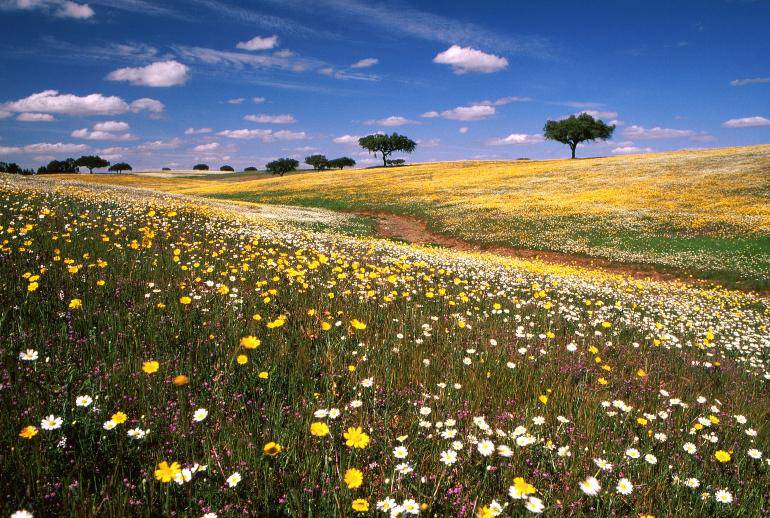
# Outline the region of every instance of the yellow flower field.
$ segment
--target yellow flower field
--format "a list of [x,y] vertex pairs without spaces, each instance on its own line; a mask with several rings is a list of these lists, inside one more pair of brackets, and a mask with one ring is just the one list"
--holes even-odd
[[647,264],[692,275],[768,289],[770,280],[770,145],[700,150],[581,160],[428,163],[399,168],[385,168],[300,173],[278,178],[251,174],[208,179],[162,179],[137,176],[91,176],[88,181],[157,188],[171,192],[259,202],[324,207],[343,210],[380,211],[417,216],[437,232],[475,243],[557,251],[606,258],[614,261]]
[[[2,175],[0,185],[0,395],[2,399],[0,508],[5,515],[24,508],[40,516],[212,516],[518,516],[527,514],[613,516],[759,516],[767,513],[770,470],[770,307],[767,299],[753,293],[679,282],[660,282],[527,260],[409,245],[339,233],[346,220],[330,218],[325,230],[309,229],[303,223],[270,219],[241,205],[134,188]],[[709,233],[730,227],[749,234],[767,227],[766,207],[749,208],[766,179],[748,169],[734,173],[749,190],[722,189],[733,209],[721,215],[709,204],[700,211]],[[407,196],[460,200],[460,191],[409,192],[408,177],[434,170],[451,171],[457,190],[464,183],[460,165],[431,165],[399,170],[352,172],[388,205],[399,196],[386,190],[400,174]],[[275,188],[319,181],[322,175],[306,174],[245,184],[190,181],[186,189]],[[545,164],[483,164],[493,178],[522,176],[531,185]],[[762,162],[770,147],[740,149],[731,164]],[[631,199],[619,192],[606,213],[632,218]],[[95,176],[88,181],[149,184],[157,180]],[[582,161],[559,173],[591,176],[592,161]],[[549,199],[537,210],[583,211],[577,201],[554,206]],[[721,161],[720,151],[695,153],[697,161]],[[525,205],[512,194],[506,203],[512,214]],[[668,218],[681,213],[686,201],[672,201]],[[487,191],[478,195],[491,205],[493,186],[476,180]],[[610,160],[622,172],[633,158]],[[693,232],[693,222],[683,217],[681,227]],[[459,217],[441,207],[437,217]],[[286,203],[294,193],[275,198]]]

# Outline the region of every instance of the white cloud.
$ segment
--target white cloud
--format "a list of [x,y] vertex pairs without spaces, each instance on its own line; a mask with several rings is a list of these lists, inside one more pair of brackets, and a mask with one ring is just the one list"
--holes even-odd
[[618,116],[618,112],[614,111],[587,110],[582,111],[575,115],[583,113],[587,114],[597,119],[616,119]]
[[46,153],[69,153],[82,152],[88,150],[89,146],[82,144],[63,143],[41,143],[31,144],[21,147],[0,147],[0,154],[29,153],[41,154]]
[[498,99],[494,103],[495,106],[500,106],[509,104],[515,102],[527,102],[532,100],[532,98],[523,96],[509,96]]
[[124,147],[109,147],[98,150],[98,154],[103,158],[110,161],[114,161],[119,160],[123,158],[125,153],[126,153],[130,150]]
[[274,137],[279,140],[303,140],[307,137],[305,132],[294,132],[286,130],[282,130],[274,133],[273,134]]
[[93,8],[86,4],[82,4],[69,0],[6,0],[0,3],[0,9],[14,8],[24,10],[31,10],[36,9],[62,18],[85,19],[91,18],[94,14]]
[[424,140],[420,139],[417,139],[416,143],[423,148],[438,147],[440,144],[440,139],[438,138],[431,138],[433,139],[428,139]]
[[462,127],[458,129],[458,132],[461,134],[466,134],[468,132],[469,128],[467,127]]
[[79,96],[71,94],[60,94],[55,90],[47,90],[31,95],[25,98],[0,104],[0,119],[5,112],[9,116],[13,113],[29,114],[18,120],[31,120],[36,117],[43,117],[43,114],[58,114],[76,116],[114,115],[122,114],[130,111],[137,112],[143,110],[158,113],[163,111],[164,105],[157,100],[146,98],[139,99],[129,104],[119,97],[115,96],[106,96],[96,93],[85,96]]
[[104,148],[99,150],[99,153],[108,154],[124,153],[130,150],[128,149],[130,148],[123,147],[119,147],[115,146],[117,147],[110,147]]
[[239,49],[251,51],[264,50],[272,49],[278,45],[278,36],[275,35],[267,37],[263,37],[257,36],[247,41],[237,43],[236,47]]
[[266,98],[265,97],[257,96],[255,97],[253,97],[252,100],[255,104],[261,104],[265,102],[266,100]]
[[22,113],[17,116],[16,120],[20,121],[29,122],[49,122],[55,120],[53,116],[49,114],[41,113],[28,112],[26,113]]
[[342,136],[334,138],[332,142],[339,144],[353,144],[357,145],[359,137],[347,134]]
[[364,120],[364,124],[371,125],[378,125],[392,127],[416,123],[404,117],[398,116],[391,116],[386,118],[380,119],[373,119],[365,121]]
[[219,136],[235,139],[259,139],[263,142],[273,142],[277,140],[302,140],[308,137],[305,132],[295,132],[284,130],[275,132],[270,129],[241,129],[237,130],[224,130],[218,133]]
[[293,115],[289,114],[275,115],[260,114],[258,115],[247,115],[243,117],[243,120],[258,123],[290,124],[297,122]]
[[758,127],[763,126],[770,126],[770,119],[760,116],[753,116],[751,117],[737,118],[731,119],[723,123],[722,126],[728,128]]
[[238,139],[251,139],[258,138],[266,141],[272,134],[272,130],[268,129],[241,129],[237,130],[224,130],[219,132],[218,135],[229,138]]
[[187,135],[200,134],[211,133],[213,130],[210,128],[201,128],[197,129],[191,127],[186,129],[184,133]]
[[532,98],[528,97],[520,96],[507,96],[498,99],[494,101],[486,100],[472,103],[472,105],[497,106],[501,106],[509,104],[516,102],[525,102],[532,101]]
[[134,140],[136,137],[129,133],[117,134],[105,131],[97,131],[99,130],[90,131],[86,128],[82,128],[73,131],[71,134],[72,137],[88,140],[99,140],[122,141]]
[[273,68],[295,72],[302,72],[310,68],[322,66],[320,61],[312,59],[289,56],[285,53],[279,52],[271,54],[255,54],[244,52],[225,51],[203,47],[173,46],[173,49],[177,55],[186,60],[199,62],[208,65],[226,66],[240,71],[248,66],[256,69]]
[[757,78],[738,79],[730,81],[731,86],[743,86],[753,84],[770,83],[770,77],[755,77]]
[[72,152],[78,152],[87,150],[89,147],[83,144],[61,143],[38,143],[25,146],[24,148],[26,152],[37,153],[54,153],[59,152],[63,153]]
[[0,109],[12,112],[29,112],[83,116],[98,115],[111,115],[124,113],[129,110],[129,105],[118,96],[106,96],[96,93],[81,97],[70,94],[60,94],[55,90],[46,90],[32,95],[25,98],[0,105]]
[[379,60],[376,58],[366,58],[362,59],[351,65],[351,68],[357,69],[370,67],[379,63]]
[[330,75],[334,74],[335,71],[333,67],[323,67],[319,69],[318,68],[318,73],[325,75]]
[[83,19],[88,19],[94,15],[93,9],[87,4],[79,4],[75,2],[67,0],[62,3],[60,7],[56,12],[57,16],[68,18]]
[[143,98],[135,100],[131,103],[130,107],[131,111],[136,112],[143,110],[146,110],[152,113],[160,113],[164,111],[165,107],[163,103],[157,100],[149,98]]
[[486,53],[470,47],[461,47],[458,45],[453,45],[445,51],[437,54],[433,60],[434,63],[450,65],[456,74],[462,74],[470,72],[490,73],[500,71],[508,66],[508,62],[506,58]]
[[510,145],[533,144],[543,142],[544,139],[542,135],[538,134],[521,134],[515,133],[501,138],[493,139],[487,142],[488,145]]
[[129,129],[129,124],[125,122],[119,121],[107,121],[94,124],[93,129],[97,131],[117,132],[121,131],[125,131]]
[[653,149],[649,147],[640,147],[629,145],[627,146],[620,146],[615,148],[610,151],[614,154],[631,154],[648,153],[653,152]]
[[85,128],[75,130],[71,133],[71,137],[89,140],[102,140],[125,141],[137,139],[135,136],[129,133],[115,133],[118,132],[125,132],[130,128],[127,123],[119,121],[105,121],[93,125],[92,132]]
[[159,140],[148,142],[137,146],[137,150],[145,152],[154,151],[166,149],[173,149],[178,148],[181,144],[181,140],[175,137],[169,140]]
[[454,109],[442,111],[440,115],[444,118],[449,120],[470,121],[481,120],[495,115],[496,111],[495,107],[486,105],[473,105],[469,106],[463,106],[454,108]]
[[213,151],[219,148],[220,144],[217,142],[210,142],[212,143],[202,144],[194,147],[193,150],[194,151],[200,152]]
[[10,111],[0,110],[0,120],[2,120],[8,118],[12,116],[12,114]]
[[168,60],[166,61],[159,61],[143,67],[130,67],[118,69],[108,74],[107,79],[113,81],[126,81],[134,85],[156,87],[169,87],[185,84],[189,78],[189,68],[185,65],[174,60]]
[[238,105],[244,102],[245,98],[232,98],[234,99],[230,99],[226,102],[229,104],[236,105]]
[[429,111],[424,113],[420,116],[423,118],[434,118],[439,117],[440,114],[436,111]]
[[623,131],[623,135],[628,138],[633,139],[666,139],[691,137],[697,134],[693,130],[683,130],[659,127],[647,128],[637,125],[627,126]]

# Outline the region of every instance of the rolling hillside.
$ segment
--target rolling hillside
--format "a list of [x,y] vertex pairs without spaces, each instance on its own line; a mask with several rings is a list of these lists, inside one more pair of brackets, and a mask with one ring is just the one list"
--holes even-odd
[[770,145],[688,151],[570,161],[474,161],[418,164],[406,167],[294,173],[285,177],[247,175],[218,178],[169,180],[131,177],[95,176],[89,180],[153,187],[168,191],[255,202],[321,207],[347,211],[384,212],[414,216],[425,222],[430,230],[472,243],[556,251],[620,262],[650,265],[699,277],[767,289],[770,268]]

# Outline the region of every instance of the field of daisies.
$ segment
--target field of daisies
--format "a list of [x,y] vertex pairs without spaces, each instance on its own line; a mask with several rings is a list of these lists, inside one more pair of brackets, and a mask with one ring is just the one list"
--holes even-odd
[[526,261],[416,247],[273,221],[210,202],[128,188],[71,185],[43,179],[0,177],[0,513],[4,516],[462,516],[764,516],[770,511],[770,301],[755,294],[680,283],[661,283]]

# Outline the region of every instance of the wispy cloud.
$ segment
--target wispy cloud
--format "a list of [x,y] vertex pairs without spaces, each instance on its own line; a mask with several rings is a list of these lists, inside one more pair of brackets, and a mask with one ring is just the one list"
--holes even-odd
[[379,119],[372,119],[364,121],[364,124],[369,125],[376,125],[381,126],[394,127],[411,124],[417,124],[417,122],[406,118],[401,116],[388,116],[390,117]]
[[[543,57],[551,56],[552,47],[548,39],[536,36],[516,36],[497,32],[490,28],[468,22],[460,21],[438,14],[431,13],[407,5],[402,2],[368,2],[360,0],[317,0],[313,3],[318,11],[332,11],[353,21],[357,24],[374,27],[380,31],[401,37],[405,36],[447,44],[469,45],[492,50]],[[289,5],[306,11],[308,3],[300,0],[265,0],[274,4]]]
[[318,37],[329,39],[340,39],[339,35],[330,31],[315,29],[304,25],[294,20],[251,9],[220,0],[188,0],[190,4],[194,4],[206,8],[214,15],[237,20],[255,26],[264,30],[277,32],[305,38]]
[[754,84],[770,83],[770,77],[757,77],[755,78],[738,79],[730,81],[730,85],[735,86],[742,86]]
[[736,128],[753,127],[770,126],[770,119],[760,116],[753,116],[751,117],[737,118],[731,119],[723,123],[722,126],[728,128]]
[[543,142],[544,140],[543,136],[539,134],[532,134],[514,133],[502,138],[498,138],[487,141],[488,145],[496,146],[507,145],[519,145],[534,144]]

